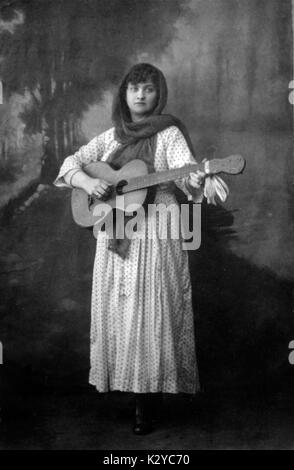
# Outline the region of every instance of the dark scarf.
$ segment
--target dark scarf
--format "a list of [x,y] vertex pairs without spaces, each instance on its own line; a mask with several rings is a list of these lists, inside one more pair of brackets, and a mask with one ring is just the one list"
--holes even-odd
[[[108,157],[107,162],[116,169],[120,168],[130,161],[136,159],[141,159],[147,164],[148,172],[151,173],[155,171],[154,166],[154,159],[156,148],[156,141],[157,133],[173,125],[178,127],[182,132],[192,153],[193,153],[192,144],[188,133],[184,125],[178,119],[171,115],[161,114],[166,104],[167,98],[167,88],[166,81],[162,73],[158,69],[159,75],[158,98],[156,106],[151,115],[138,122],[131,121],[127,105],[124,98],[126,87],[125,78],[122,83],[116,96],[113,105],[112,119],[115,127],[115,138],[121,145]],[[108,248],[116,253],[124,259],[126,257],[131,240],[127,237],[120,239],[115,239],[115,226],[114,228],[114,238],[110,240]],[[127,216],[124,220],[127,221]]]

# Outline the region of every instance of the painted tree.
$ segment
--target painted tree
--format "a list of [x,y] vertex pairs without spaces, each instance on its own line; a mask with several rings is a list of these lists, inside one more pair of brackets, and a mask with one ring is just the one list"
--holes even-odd
[[105,88],[117,83],[138,52],[158,51],[158,55],[167,47],[174,34],[173,25],[185,7],[187,0],[150,0],[144,3],[139,0],[44,0],[21,0],[2,6],[1,15],[3,19],[17,22],[17,18],[23,15],[24,22],[15,26],[13,33],[6,29],[0,36],[0,54],[2,58],[0,72],[8,95],[14,92],[24,93],[28,89],[34,104],[23,113],[27,133],[44,132],[44,148],[45,170],[52,176],[61,160],[81,142],[78,130],[79,119],[90,104],[98,101]]

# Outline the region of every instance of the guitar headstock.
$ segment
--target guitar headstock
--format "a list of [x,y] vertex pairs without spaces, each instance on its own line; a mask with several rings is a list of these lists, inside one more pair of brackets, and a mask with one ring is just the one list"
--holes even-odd
[[209,160],[207,165],[208,169],[207,168],[207,173],[214,174],[221,173],[221,172],[229,174],[239,174],[244,170],[246,162],[244,158],[240,155],[236,154],[237,155],[231,155],[225,158],[219,159],[215,159]]

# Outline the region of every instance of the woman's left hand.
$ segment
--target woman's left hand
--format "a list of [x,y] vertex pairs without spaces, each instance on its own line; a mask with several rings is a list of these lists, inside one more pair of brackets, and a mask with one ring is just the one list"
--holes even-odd
[[205,175],[205,173],[200,171],[198,171],[194,173],[190,173],[188,180],[188,184],[193,188],[198,189],[200,188],[204,181]]

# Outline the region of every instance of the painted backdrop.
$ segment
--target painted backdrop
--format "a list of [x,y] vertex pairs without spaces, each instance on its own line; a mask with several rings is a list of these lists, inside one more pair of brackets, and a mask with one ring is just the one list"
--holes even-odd
[[244,175],[224,178],[232,191],[226,204],[213,207],[202,204],[202,247],[190,256],[195,311],[196,337],[203,389],[288,387],[293,383],[294,370],[288,361],[288,342],[294,338],[292,302],[294,273],[293,226],[293,123],[288,86],[293,74],[291,0],[19,0],[1,3],[0,36],[0,76],[3,87],[3,102],[0,106],[0,201],[2,224],[0,253],[1,263],[1,339],[10,382],[33,384],[69,386],[86,383],[88,370],[89,312],[94,239],[90,233],[75,226],[72,222],[69,205],[70,193],[51,186],[62,160],[81,145],[111,125],[110,114],[113,93],[125,71],[137,61],[148,61],[161,68],[167,77],[169,92],[168,111],[180,117],[187,125],[198,157],[221,157],[240,152],[247,160]]

